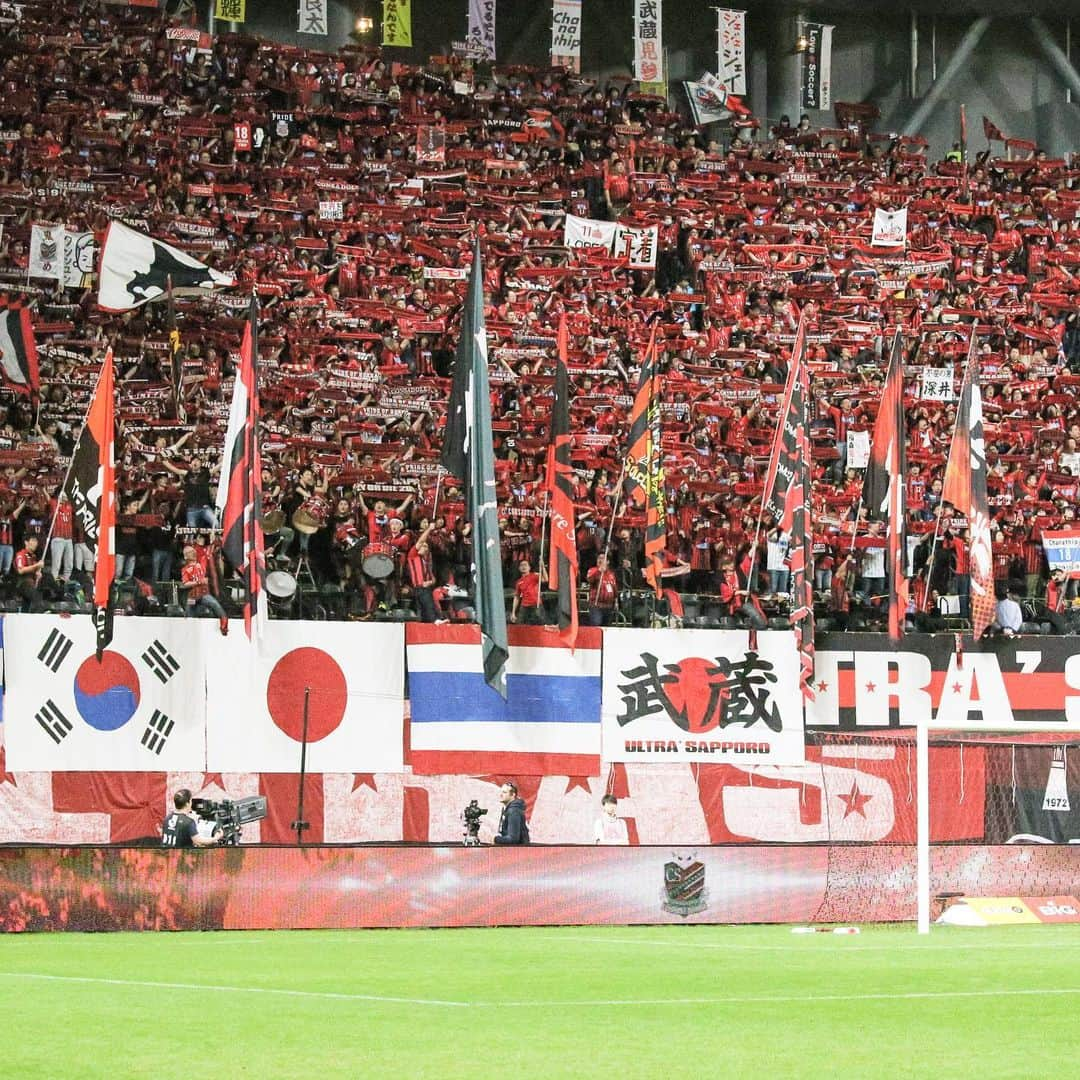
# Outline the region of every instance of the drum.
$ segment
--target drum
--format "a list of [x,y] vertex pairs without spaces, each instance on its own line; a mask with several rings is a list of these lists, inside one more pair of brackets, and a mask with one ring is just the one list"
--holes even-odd
[[292,519],[292,525],[299,532],[309,535],[316,533],[324,526],[329,515],[329,505],[326,500],[318,496],[311,496],[294,513]]
[[368,544],[363,548],[361,565],[364,573],[374,579],[382,579],[392,575],[395,566],[394,551],[390,544],[383,542],[373,542]]
[[271,598],[282,600],[290,599],[295,594],[297,587],[297,581],[293,575],[284,571],[272,571],[266,575],[266,590]]
[[275,509],[264,514],[262,520],[262,528],[264,535],[269,536],[275,535],[280,532],[285,523],[285,515],[281,510]]

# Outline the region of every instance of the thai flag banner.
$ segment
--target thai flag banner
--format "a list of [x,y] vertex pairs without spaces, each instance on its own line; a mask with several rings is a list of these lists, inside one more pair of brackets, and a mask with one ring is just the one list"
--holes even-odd
[[410,624],[406,631],[409,696],[411,704],[411,765],[415,774],[528,775],[599,776],[601,676],[601,631],[582,627],[572,654],[554,630],[537,627],[510,627],[506,701],[485,683],[479,627]]

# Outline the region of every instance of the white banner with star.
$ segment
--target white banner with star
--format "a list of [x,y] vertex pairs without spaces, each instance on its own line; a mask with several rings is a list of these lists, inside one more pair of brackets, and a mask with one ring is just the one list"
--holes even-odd
[[646,632],[626,629],[605,629],[601,717],[603,762],[688,762],[778,765],[798,765],[805,762],[803,710],[798,685],[799,666],[794,636],[791,631],[761,631],[754,638],[745,630],[662,630]]

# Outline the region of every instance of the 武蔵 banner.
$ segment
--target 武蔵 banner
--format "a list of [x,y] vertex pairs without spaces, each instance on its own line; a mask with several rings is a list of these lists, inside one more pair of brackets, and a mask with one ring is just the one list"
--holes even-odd
[[805,109],[816,109],[825,110],[831,108],[831,62],[833,25],[806,23],[803,28],[809,45],[802,55],[801,90],[801,107]]
[[662,38],[662,0],[635,0],[634,31],[634,76],[639,82],[650,83],[658,83],[664,80],[664,72]]
[[721,8],[717,10],[718,22],[718,61],[717,76],[729,93],[740,95],[746,94],[746,12]]
[[752,642],[748,631],[652,630],[605,630],[601,717],[603,761],[608,762],[737,762],[776,765],[796,765],[805,762],[803,707],[798,682],[799,665],[793,633],[786,631],[761,631]]
[[582,0],[554,0],[553,11],[551,54],[551,66],[564,67],[576,73],[580,70],[582,20]]

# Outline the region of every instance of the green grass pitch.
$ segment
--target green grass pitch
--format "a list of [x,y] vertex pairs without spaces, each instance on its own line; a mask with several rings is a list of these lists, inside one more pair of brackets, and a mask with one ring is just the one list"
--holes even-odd
[[0,936],[1,1076],[24,1078],[90,1077],[212,1080],[326,1077],[535,1078],[800,1077],[1063,1077],[1079,1075],[1080,927],[937,928],[925,939],[908,926],[864,928],[860,936],[792,935],[788,927],[687,927],[585,928]]

